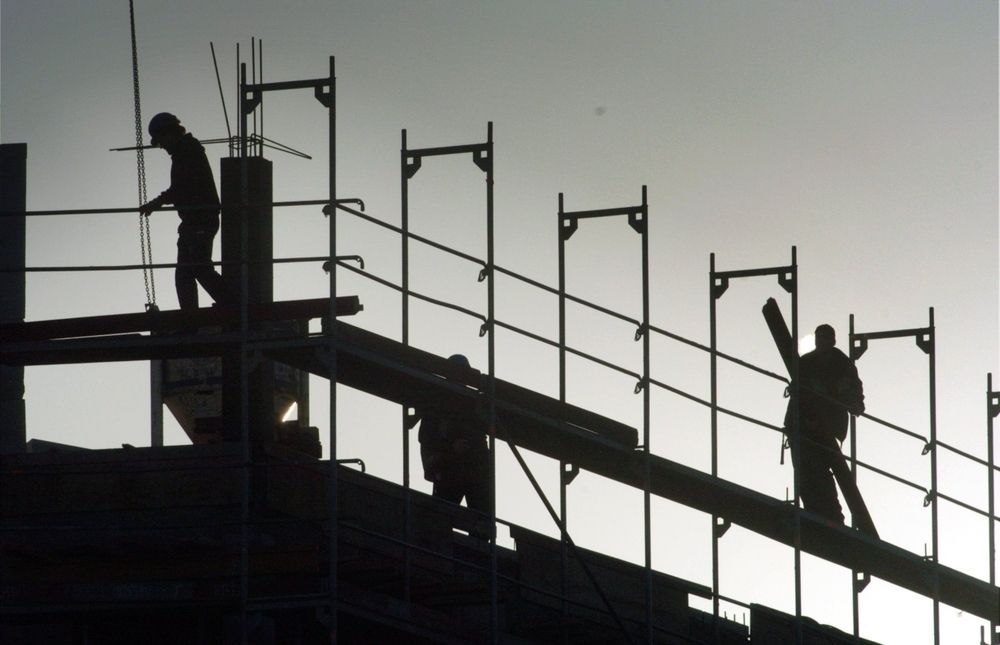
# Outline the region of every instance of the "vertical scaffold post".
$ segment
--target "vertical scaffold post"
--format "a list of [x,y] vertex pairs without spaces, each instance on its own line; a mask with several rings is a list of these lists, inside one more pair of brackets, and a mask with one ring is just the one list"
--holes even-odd
[[491,578],[491,634],[494,643],[499,643],[498,572],[497,532],[496,521],[496,379],[495,362],[495,281],[494,258],[494,212],[493,189],[494,185],[493,122],[489,121],[488,126],[485,159],[479,158],[485,165],[486,181],[487,219],[487,278],[488,300],[487,308],[488,332],[488,362],[489,374],[488,387],[490,468],[491,486],[490,519],[491,529],[490,552]]
[[[643,371],[634,393],[643,392],[643,445],[644,473],[643,477],[645,570],[644,585],[646,641],[652,642],[653,636],[651,537],[650,448],[650,365],[648,239],[648,210],[647,187],[642,186],[642,204],[628,207],[568,212],[564,211],[563,194],[559,194],[558,234],[559,250],[560,379],[560,399],[565,402],[565,243],[577,230],[580,219],[626,216],[630,227],[641,236],[642,288],[642,318],[634,340],[643,340]],[[566,508],[566,487],[578,471],[575,465],[568,469],[566,462],[560,461],[561,524],[561,559],[563,609],[565,617],[566,608],[567,548],[570,542],[565,518]]]
[[[852,600],[853,632],[855,643],[860,643],[860,604],[859,571],[852,569]],[[850,438],[850,464],[852,480],[856,483],[857,477],[857,425],[856,416],[852,414],[849,418]],[[854,315],[850,314],[849,323],[848,348],[853,348],[855,344],[855,320]],[[851,365],[855,364],[854,352],[849,350]],[[852,512],[852,527],[857,528],[857,523]]]
[[333,263],[329,272],[329,306],[327,332],[327,351],[329,366],[329,451],[328,510],[330,539],[328,571],[329,585],[329,636],[331,645],[338,643],[338,619],[337,615],[338,595],[338,489],[337,442],[337,386],[338,382],[337,361],[337,272],[336,267],[337,245],[336,131],[336,98],[335,57],[329,56],[329,75],[327,93],[323,96],[321,87],[316,89],[328,112],[329,200],[331,206],[329,217],[329,255]]
[[[559,297],[558,304],[559,326],[559,399],[561,403],[566,403],[566,333],[565,242],[568,237],[564,219],[564,194],[559,192],[558,202],[557,238],[558,242],[558,285]],[[560,589],[562,622],[561,637],[564,645],[568,643],[567,623],[568,619],[567,585],[568,563],[567,537],[568,533],[568,520],[567,513],[568,507],[567,492],[570,481],[567,475],[568,462],[560,459],[560,517],[562,522],[560,540]]]
[[[924,507],[931,506],[931,531],[932,543],[931,552],[925,559],[936,565],[938,560],[937,451],[936,408],[936,380],[934,307],[929,307],[929,326],[921,328],[862,333],[852,332],[850,353],[852,361],[860,358],[868,349],[869,341],[879,339],[902,338],[913,338],[917,347],[928,356],[929,404],[929,440],[923,449],[922,455],[930,455],[930,488],[924,499]],[[938,578],[936,575],[933,580],[935,587],[932,592],[934,644],[938,645],[940,641],[940,616]]]
[[[495,396],[495,336],[494,332],[495,304],[493,178],[493,123],[488,121],[487,142],[465,145],[412,149],[407,147],[406,129],[402,131],[401,163],[402,253],[402,289],[403,343],[409,344],[409,255],[408,182],[420,168],[424,157],[471,153],[475,165],[486,174],[487,254],[486,268],[480,273],[480,281],[487,281],[488,314],[479,336],[487,336],[488,348],[488,376],[486,390],[489,426],[490,478],[493,490],[490,505],[490,517],[493,533],[490,544],[491,642],[499,642],[499,622],[496,529],[495,442],[496,413]],[[405,521],[408,545],[411,520],[409,476],[409,431],[417,421],[405,406],[403,412],[404,485],[406,498],[406,516]],[[408,546],[404,549],[405,566],[404,583],[407,600],[410,593],[410,553]]]
[[[996,586],[996,544],[995,519],[996,515],[995,500],[995,490],[994,425],[994,420],[1000,413],[1000,392],[993,391],[992,378],[991,372],[987,376],[987,445],[988,467],[988,508],[989,512],[988,523],[988,531],[989,581],[991,586]],[[998,598],[997,617],[990,622],[990,638],[989,645],[1000,645],[1000,598]]]
[[644,444],[644,517],[645,539],[645,589],[647,642],[653,644],[652,566],[651,545],[651,468],[650,451],[651,419],[650,348],[649,275],[648,232],[648,213],[647,186],[643,184],[641,209],[637,217],[630,215],[630,223],[641,236],[642,256],[642,324],[641,330],[643,342],[643,422]]
[[[715,253],[710,253],[710,278],[709,291],[710,313],[710,387],[711,451],[711,473],[713,477],[718,477],[718,418],[717,377],[717,312],[716,301],[722,294],[717,288],[716,278]],[[719,564],[719,516],[712,515],[712,583],[713,605],[713,632],[715,642],[719,642],[720,587]]]
[[[802,615],[801,537],[801,510],[800,506],[801,480],[800,468],[793,468],[794,496],[795,503],[793,507],[794,527],[793,539],[794,545],[794,564],[796,620],[795,639],[796,645],[803,645]],[[790,287],[791,305],[791,334],[793,342],[797,343],[799,338],[798,306],[797,253],[797,247],[793,246],[791,252],[791,283]],[[792,414],[794,426],[800,437],[800,412],[798,403],[800,399],[799,369],[799,353],[796,346],[793,355],[791,375],[791,386]],[[793,443],[792,449],[795,456],[794,463],[801,464],[801,439]]]
[[[716,270],[715,253],[710,254],[710,346],[711,446],[712,476],[717,477],[718,473],[717,318],[716,301],[727,292],[731,279],[766,276],[776,276],[780,287],[790,294],[792,327],[790,332],[778,311],[778,316],[782,329],[781,335],[771,330],[790,377],[791,396],[790,400],[792,428],[798,428],[798,378],[798,352],[795,344],[798,337],[798,306],[797,247],[791,246],[791,265],[756,269],[721,271]],[[795,643],[802,644],[801,605],[801,521],[799,505],[799,468],[793,468],[794,500],[792,507],[796,619],[795,624]],[[713,632],[715,641],[719,643],[721,636],[718,618],[720,609],[719,540],[731,526],[731,520],[712,515],[713,614]],[[798,441],[790,441],[794,463],[799,464]],[[775,302],[771,298],[764,308],[766,320],[769,315],[767,311]]]
[[[240,280],[239,295],[240,321],[239,368],[241,471],[241,514],[242,518],[240,556],[240,642],[244,645],[248,642],[249,630],[248,612],[249,590],[249,535],[251,516],[252,453],[250,436],[248,358],[247,338],[249,329],[248,312],[249,284],[249,269],[247,261],[249,253],[249,233],[246,218],[242,216],[248,210],[249,196],[249,183],[245,137],[241,137],[240,160]],[[241,134],[246,134],[248,105],[246,99],[247,78],[245,62],[240,67],[240,114]]]
[[[929,414],[931,489],[930,493],[932,524],[932,561],[936,565],[939,561],[937,478],[936,403],[936,362],[934,308],[929,307],[929,324],[926,336],[918,337],[918,346],[928,355],[929,367]],[[934,645],[940,645],[940,604],[937,598],[939,589],[935,589],[935,597],[933,602],[934,620]]]
[[[400,176],[401,182],[401,342],[405,345],[409,346],[409,251],[408,180],[413,175],[409,171],[407,152],[407,134],[404,128],[401,133]],[[410,439],[411,419],[408,406],[404,404],[402,408],[402,438],[404,502],[404,541],[409,545],[412,531],[412,518],[410,480]],[[411,553],[409,548],[404,548],[404,601],[407,605],[410,601],[411,581],[410,575]]]

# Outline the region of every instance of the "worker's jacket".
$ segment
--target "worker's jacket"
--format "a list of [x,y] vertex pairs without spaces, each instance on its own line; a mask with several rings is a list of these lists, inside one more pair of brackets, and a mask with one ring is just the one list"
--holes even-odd
[[173,203],[177,208],[181,223],[178,230],[179,234],[199,232],[208,232],[214,234],[218,231],[220,202],[211,167],[201,143],[188,132],[182,137],[175,149],[171,153],[171,186],[159,196],[164,203]]
[[433,482],[461,480],[480,470],[487,463],[489,454],[486,438],[486,430],[484,422],[473,414],[463,414],[450,410],[429,410],[422,413],[418,437],[425,480]]
[[[849,414],[857,415],[865,412],[863,386],[855,367],[848,357],[836,347],[825,350],[815,350],[800,357],[798,368],[799,378],[798,396],[800,425],[803,435],[817,439],[836,439],[843,442],[847,434]],[[793,400],[789,404],[785,420],[786,428],[793,428]],[[794,398],[796,389],[793,385],[790,389]]]

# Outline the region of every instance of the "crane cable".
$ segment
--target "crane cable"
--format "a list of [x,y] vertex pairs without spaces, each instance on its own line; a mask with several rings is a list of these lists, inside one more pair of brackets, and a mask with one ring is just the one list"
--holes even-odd
[[[133,0],[129,0],[134,104],[138,191],[140,205],[147,203],[147,195],[143,143],[143,133],[140,96],[139,74],[136,33]],[[151,266],[153,262],[150,230],[148,217],[139,213],[139,233],[146,297],[146,311],[157,310],[154,275]]]

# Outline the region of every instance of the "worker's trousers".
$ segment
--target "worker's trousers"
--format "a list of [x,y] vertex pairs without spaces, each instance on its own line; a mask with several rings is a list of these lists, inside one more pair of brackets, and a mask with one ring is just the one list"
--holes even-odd
[[801,444],[800,449],[796,455],[795,442],[791,440],[793,463],[799,474],[799,494],[805,510],[815,513],[842,525],[845,519],[842,511],[832,470],[833,459],[843,459],[832,438],[826,442],[807,437]]
[[199,307],[197,284],[200,284],[215,302],[221,304],[230,304],[229,290],[222,277],[211,264],[215,231],[183,230],[179,235],[177,245],[178,249],[175,282],[179,307],[183,309],[195,309]]

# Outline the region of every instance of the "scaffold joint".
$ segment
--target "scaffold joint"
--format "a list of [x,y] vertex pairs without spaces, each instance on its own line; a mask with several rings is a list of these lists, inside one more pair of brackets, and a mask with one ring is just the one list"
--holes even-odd
[[568,463],[563,463],[561,471],[561,481],[563,485],[567,486],[572,483],[579,473],[580,472],[579,465]]
[[644,206],[642,209],[632,211],[628,213],[628,223],[631,228],[641,235],[646,232],[646,222],[647,220]]
[[853,361],[858,359],[868,350],[868,339],[863,337],[861,338],[854,338],[850,348],[850,357]]
[[411,179],[421,167],[423,158],[417,155],[412,155],[405,158],[403,165],[403,169],[406,179]]
[[919,334],[915,336],[916,345],[926,354],[930,355],[934,348],[934,336],[932,328],[931,330]]
[[732,524],[730,520],[722,517],[716,517],[713,529],[716,538],[721,538],[731,528]]
[[729,286],[729,280],[727,276],[717,277],[714,273],[712,276],[712,295],[714,299],[719,299],[727,290]]
[[561,236],[564,241],[568,240],[576,231],[578,227],[578,223],[577,218],[563,215],[561,222]]
[[793,293],[795,286],[795,275],[793,271],[787,271],[778,274],[778,284],[788,293]]
[[484,172],[490,172],[492,156],[488,154],[486,150],[478,149],[473,151],[473,161],[477,167]]

